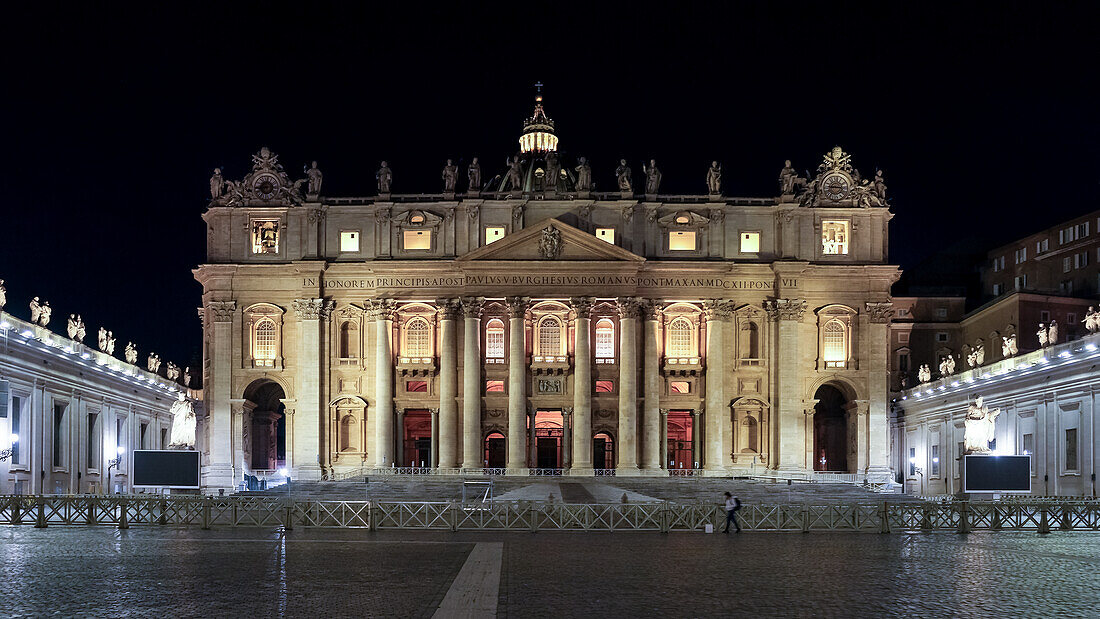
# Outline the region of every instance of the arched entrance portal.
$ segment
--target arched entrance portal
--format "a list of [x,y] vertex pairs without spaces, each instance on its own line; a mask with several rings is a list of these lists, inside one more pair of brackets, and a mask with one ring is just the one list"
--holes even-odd
[[848,472],[848,400],[840,390],[832,385],[826,384],[821,386],[815,393],[816,404],[813,419],[814,471]]
[[245,438],[245,448],[250,450],[249,464],[253,471],[273,471],[283,467],[286,461],[286,422],[285,407],[282,401],[286,396],[281,386],[275,382],[264,378],[249,384],[244,393],[244,399],[252,405],[251,412],[246,421],[248,432]]
[[485,438],[485,450],[484,459],[486,468],[505,468],[506,462],[506,440],[504,435],[499,432],[492,432]]

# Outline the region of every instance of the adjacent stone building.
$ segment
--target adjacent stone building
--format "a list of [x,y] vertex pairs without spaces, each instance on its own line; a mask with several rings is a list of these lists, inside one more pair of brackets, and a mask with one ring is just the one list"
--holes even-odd
[[[211,178],[211,201],[206,212],[208,260],[194,272],[203,289],[205,424],[205,484],[230,488],[244,473],[288,467],[293,477],[309,479],[372,468],[417,467],[444,474],[487,469],[514,474],[669,475],[669,469],[716,475],[748,470],[887,472],[890,287],[900,272],[887,262],[889,212],[881,177],[863,181],[840,147],[829,152],[812,180],[783,171],[779,197],[741,198],[721,196],[719,167],[707,173],[707,195],[659,194],[660,172],[652,160],[634,182],[624,161],[614,173],[615,191],[596,191],[592,179],[612,180],[611,166],[596,170],[585,160],[564,162],[555,128],[539,101],[520,138],[520,152],[497,177],[482,183],[480,167],[442,165],[442,193],[396,193],[401,174],[383,164],[375,176],[378,192],[364,197],[323,196],[319,174],[294,182],[266,147],[253,157],[252,170],[238,183]],[[456,174],[470,180],[465,194],[455,188]]]

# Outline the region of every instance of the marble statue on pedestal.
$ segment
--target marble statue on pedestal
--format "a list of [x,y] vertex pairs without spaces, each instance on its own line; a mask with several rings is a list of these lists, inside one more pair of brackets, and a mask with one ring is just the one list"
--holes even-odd
[[166,377],[170,380],[175,381],[179,378],[180,370],[178,366],[172,362],[168,362],[166,372]]
[[107,348],[107,330],[101,326],[98,333],[97,344],[100,351],[106,352]]
[[876,195],[880,203],[885,203],[886,195],[886,186],[884,182],[882,170],[876,170],[876,173],[873,184]]
[[1048,334],[1047,329],[1045,323],[1040,323],[1039,328],[1036,334],[1037,334],[1040,349],[1041,348],[1045,348],[1048,343]]
[[127,363],[131,364],[135,364],[137,360],[138,354],[136,348],[132,342],[128,342],[124,350],[124,358]]
[[[1096,333],[1100,328],[1100,312],[1095,311],[1093,306],[1089,306],[1083,321],[1086,331],[1090,334]],[[0,280],[0,284],[2,284],[2,280]]]
[[1018,349],[1016,335],[1012,334],[1013,335],[1001,337],[1003,341],[1002,346],[1002,356],[1006,358],[1011,357],[1018,353]]
[[4,285],[4,280],[0,278],[0,309],[1,311],[6,304],[6,289]]
[[1052,320],[1048,327],[1047,341],[1048,345],[1055,346],[1058,342],[1058,328],[1056,320]]
[[780,174],[781,194],[784,195],[793,195],[795,191],[795,180],[797,177],[797,173],[793,167],[790,160],[785,160],[785,164]]
[[37,324],[41,316],[42,306],[39,301],[39,297],[35,296],[29,304],[30,314],[30,322],[33,324]]
[[659,187],[661,181],[662,175],[656,165],[655,160],[651,159],[648,166],[643,165],[643,172],[646,176],[646,187],[645,191],[647,195],[655,195],[658,193]]
[[546,166],[544,188],[546,192],[556,192],[561,170],[558,153],[552,151],[546,155]]
[[388,162],[382,161],[379,168],[376,173],[377,187],[379,194],[389,194],[390,192],[392,181],[392,169],[388,167]]
[[49,304],[48,301],[44,301],[41,306],[40,310],[40,314],[38,324],[44,327],[47,326],[51,318],[52,313],[52,309]]
[[443,193],[454,193],[456,185],[458,168],[453,163],[452,159],[447,159],[446,164],[442,170],[441,176],[444,182]]
[[307,194],[316,196],[320,194],[323,180],[323,173],[319,170],[317,161],[313,161],[310,167],[305,170],[308,179]]
[[985,356],[984,342],[980,341],[977,345],[974,351],[976,362],[978,366],[984,364]]
[[116,344],[116,340],[113,335],[113,331],[108,331],[107,334],[106,347],[106,351],[109,355],[113,355],[115,348]]
[[216,200],[222,197],[225,185],[225,181],[221,173],[220,168],[215,168],[212,176],[209,181],[210,193],[212,199]]
[[468,190],[470,192],[476,192],[480,191],[481,185],[481,168],[477,157],[473,157],[471,162],[468,166],[467,173],[469,183]]
[[709,195],[720,195],[721,191],[721,177],[722,173],[720,164],[716,161],[712,161],[711,166],[707,169],[706,180]]
[[169,448],[178,449],[193,449],[195,444],[196,420],[193,405],[186,399],[185,394],[181,392],[170,410],[173,418]]
[[586,192],[591,190],[592,186],[592,172],[591,167],[586,158],[582,156],[578,160],[578,165],[573,169],[577,173],[576,190]]
[[955,368],[955,362],[952,355],[950,354],[941,359],[939,366],[941,377],[945,377],[953,375]]
[[931,381],[931,372],[929,366],[926,364],[922,364],[918,370],[918,381],[923,384]]
[[161,360],[158,355],[154,353],[150,353],[147,360],[147,368],[149,372],[158,373],[161,365]]
[[964,440],[965,454],[990,453],[989,443],[995,439],[995,421],[1001,412],[999,408],[991,410],[985,405],[983,397],[979,395],[968,407],[965,419]]
[[76,340],[76,338],[78,327],[75,313],[70,315],[67,322],[67,333],[70,339]]
[[183,371],[182,382],[185,387],[190,387],[191,379],[190,369],[188,365]]
[[506,175],[507,189],[510,190],[522,190],[521,165],[520,157],[516,156],[516,157],[507,159],[508,170]]
[[617,185],[620,191],[632,191],[631,169],[629,167],[625,159],[621,159],[619,166],[615,169],[615,174],[617,178]]
[[971,350],[967,355],[966,359],[967,361],[968,367],[973,368],[978,365],[977,360],[977,355],[975,350]]

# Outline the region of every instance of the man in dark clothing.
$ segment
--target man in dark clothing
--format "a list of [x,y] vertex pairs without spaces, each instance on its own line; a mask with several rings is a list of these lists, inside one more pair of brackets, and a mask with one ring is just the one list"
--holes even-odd
[[725,508],[727,512],[727,517],[725,525],[724,533],[729,533],[729,528],[731,521],[736,529],[737,534],[741,532],[741,528],[735,516],[735,512],[740,509],[740,502],[738,498],[733,497],[731,493],[727,491],[725,494]]

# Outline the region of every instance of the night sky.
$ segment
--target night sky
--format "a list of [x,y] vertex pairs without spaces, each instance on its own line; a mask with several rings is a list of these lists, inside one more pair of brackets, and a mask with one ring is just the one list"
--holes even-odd
[[224,3],[179,3],[173,13],[152,3],[126,8],[110,3],[6,9],[2,32],[2,210],[6,233],[0,245],[0,278],[7,280],[9,312],[26,318],[32,294],[51,301],[57,332],[71,311],[84,314],[91,344],[100,325],[113,329],[122,349],[129,340],[181,365],[198,365],[200,288],[190,271],[205,259],[203,220],[212,168],[221,165],[228,179],[240,179],[249,169],[250,155],[267,144],[295,177],[314,158],[325,173],[324,195],[371,195],[378,160],[387,159],[395,170],[394,192],[439,192],[442,162],[480,156],[486,178],[502,171],[532,105],[534,81],[544,82],[546,111],[555,120],[567,162],[582,154],[592,160],[597,189],[612,189],[614,165],[625,156],[640,178],[642,160],[656,159],[664,175],[662,193],[703,193],[705,168],[713,158],[722,162],[726,195],[773,196],[785,157],[799,170],[814,169],[827,149],[839,143],[866,177],[883,168],[892,204],[891,259],[907,269],[960,241],[986,248],[1096,208],[1100,171],[1095,15],[1051,3],[991,4],[985,9],[911,2],[861,4],[785,2],[715,8],[692,5],[517,3],[494,8],[459,2],[444,10],[400,2],[378,7]]

